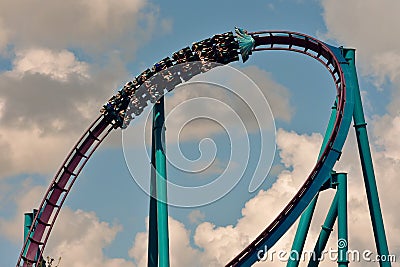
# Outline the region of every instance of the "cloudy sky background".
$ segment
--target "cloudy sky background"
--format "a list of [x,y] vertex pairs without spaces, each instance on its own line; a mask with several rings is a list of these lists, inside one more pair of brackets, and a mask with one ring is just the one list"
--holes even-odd
[[[205,1],[195,4],[145,0],[38,1],[27,2],[2,0],[0,4],[0,160],[0,266],[14,266],[22,243],[23,213],[37,207],[52,177],[75,142],[98,113],[101,106],[121,85],[160,59],[193,42],[240,26],[250,31],[279,29],[297,31],[318,37],[330,44],[356,48],[358,71],[390,251],[400,260],[400,215],[396,212],[400,202],[397,191],[400,184],[396,175],[400,165],[400,112],[400,38],[396,33],[399,20],[400,1],[347,0],[247,1],[244,7],[228,1]],[[251,145],[255,148],[244,176],[232,192],[212,204],[196,208],[170,207],[170,242],[172,266],[221,266],[234,256],[271,222],[295,193],[315,163],[335,93],[331,78],[322,65],[301,55],[271,52],[256,54],[245,64],[232,64],[248,75],[260,88],[269,102],[276,124],[276,154],[271,172],[258,191],[249,194],[248,187],[252,168],[257,164],[258,133],[250,133]],[[58,219],[45,253],[54,258],[62,257],[62,266],[96,266],[112,267],[146,266],[148,197],[133,180],[126,166],[121,144],[121,132],[116,130],[88,163],[72,190]],[[350,249],[375,249],[354,134],[351,128],[341,161],[334,169],[349,172],[349,205]],[[213,138],[218,150],[217,159],[204,174],[184,175],[171,166],[169,176],[177,181],[199,184],[212,180],[227,166],[229,141],[222,128],[208,121],[189,123],[182,131],[181,147],[187,158],[199,158],[199,141],[207,137]],[[320,199],[306,246],[313,247],[333,195],[329,190]],[[222,92],[205,89],[203,93],[183,87],[167,98],[167,111],[179,102],[204,95],[219,99]],[[289,249],[296,229],[292,228],[277,245],[276,249]],[[179,117],[172,117],[167,123],[167,129],[173,129],[186,113],[181,112]],[[257,264],[257,266],[284,266],[283,261]],[[129,147],[134,151],[143,142],[134,138]],[[334,248],[337,233],[335,228],[329,246]],[[372,263],[360,262],[352,266],[377,266]],[[138,127],[143,123],[139,120],[132,125]],[[241,110],[234,100],[231,105]],[[328,267],[337,263],[326,261]]]

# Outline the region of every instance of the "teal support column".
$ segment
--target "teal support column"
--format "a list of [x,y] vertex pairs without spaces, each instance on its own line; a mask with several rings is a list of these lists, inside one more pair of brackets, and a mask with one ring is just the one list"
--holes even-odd
[[25,213],[24,216],[24,240],[26,239],[28,234],[34,218],[33,217],[33,213]]
[[[27,237],[35,217],[38,212],[38,210],[34,209],[33,212],[24,214],[24,242]],[[42,257],[37,265],[40,267],[44,266],[45,262]],[[25,256],[27,252],[27,249],[30,243],[29,239],[27,242],[28,246],[25,247],[25,250],[23,254]],[[36,261],[38,260],[40,252],[39,253],[39,249],[37,252]],[[30,235],[30,237],[32,237],[35,229],[34,228]]]
[[[149,219],[149,226],[148,249],[148,267],[158,267],[158,240],[157,219],[157,205],[156,182],[156,172],[155,167],[156,169],[155,163],[156,165],[155,156],[155,147],[154,132],[152,132],[152,139],[151,162],[151,171],[150,190],[151,196],[150,196]],[[155,121],[153,118],[153,124],[152,129],[155,129]]]
[[[376,182],[369,144],[365,119],[363,111],[361,96],[358,84],[357,74],[355,64],[355,49],[344,49],[344,55],[350,66],[350,70],[353,81],[356,85],[354,98],[355,102],[353,117],[359,151],[367,196],[370,214],[372,223],[376,246],[378,254],[389,260],[389,251],[384,226]],[[380,267],[387,267],[391,266],[390,261],[385,262],[380,260]]]
[[311,257],[309,262],[308,267],[314,267],[318,266],[321,258],[322,253],[326,246],[328,240],[331,233],[338,214],[338,192],[336,192],[335,196],[332,202],[329,210],[325,220],[321,228],[322,228],[314,248],[313,253],[313,257]]
[[349,262],[348,259],[348,229],[347,206],[347,173],[338,173],[337,176],[338,183],[337,187],[338,201],[338,256],[338,267],[347,267]]
[[[310,203],[307,208],[302,215],[300,219],[299,223],[292,246],[291,251],[292,257],[290,257],[286,266],[289,267],[298,267],[299,263],[309,229],[315,208],[318,198],[318,193]],[[334,106],[333,104],[331,114],[325,134],[323,142],[321,146],[321,149],[319,153],[319,158],[323,151],[323,149],[328,141],[335,122],[337,110],[337,105],[335,100]]]
[[154,127],[153,129],[155,148],[156,183],[157,205],[158,246],[159,260],[159,267],[169,267],[169,247],[168,224],[167,188],[166,158],[163,141],[165,140],[164,121],[165,121],[164,108],[164,96],[154,105],[153,114]]
[[286,266],[289,267],[297,267],[301,258],[301,254],[302,254],[305,242],[309,229],[311,222],[312,217],[314,212],[318,197],[318,195],[316,195],[302,215],[300,219],[299,223],[290,253],[291,253],[288,262]]
[[[34,218],[34,214],[32,213],[25,213],[24,216],[24,241],[25,241],[27,237],[32,224]],[[28,246],[27,245],[23,254],[24,256],[26,255],[26,251]],[[30,241],[28,239],[28,244],[29,246]]]

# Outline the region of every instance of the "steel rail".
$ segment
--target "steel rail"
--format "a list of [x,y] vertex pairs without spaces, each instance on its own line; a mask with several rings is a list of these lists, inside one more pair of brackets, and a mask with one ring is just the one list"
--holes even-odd
[[[80,138],[68,155],[57,172],[48,189],[40,205],[31,227],[28,233],[18,260],[17,266],[20,266],[23,259],[23,266],[31,266],[39,260],[42,254],[56,219],[69,192],[76,179],[89,159],[111,130],[111,126],[106,132],[107,126],[110,124],[105,120],[103,116],[99,116],[88,128]],[[45,237],[44,241],[41,241],[44,234]],[[51,215],[56,208],[54,216]],[[102,135],[103,131],[106,133]],[[39,250],[39,255],[37,254]]]

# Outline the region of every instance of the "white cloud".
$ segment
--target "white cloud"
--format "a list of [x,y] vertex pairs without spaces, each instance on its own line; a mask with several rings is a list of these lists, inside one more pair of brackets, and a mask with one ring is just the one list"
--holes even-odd
[[376,143],[383,149],[381,152],[386,158],[390,158],[394,160],[400,160],[400,143],[398,140],[398,136],[400,132],[400,116],[391,116],[387,114],[383,116],[375,118],[373,126],[373,132],[376,138],[377,138]]
[[249,66],[241,69],[258,86],[268,101],[275,119],[279,119],[288,122],[291,120],[294,111],[292,105],[290,105],[290,93],[288,89],[275,81],[270,73],[263,70],[255,66]]
[[[266,191],[262,190],[252,199],[247,202],[242,210],[242,216],[236,224],[223,227],[218,227],[210,222],[203,222],[196,229],[194,236],[194,243],[202,250],[197,250],[189,255],[196,256],[195,261],[200,266],[220,266],[225,264],[255,238],[281,210],[289,199],[294,195],[306,176],[313,166],[314,161],[318,154],[319,145],[322,140],[321,136],[317,134],[309,136],[279,130],[277,140],[278,146],[281,150],[281,155],[287,167],[293,168],[292,171],[284,171],[280,173],[279,178],[270,190]],[[138,260],[139,266],[146,263],[146,251],[147,233],[139,233],[136,237],[133,249],[131,251],[131,256]],[[176,227],[174,220],[170,218],[171,247],[176,246],[177,240],[181,240],[180,237],[185,236],[187,232],[184,227]],[[182,254],[187,254],[181,251],[188,250],[192,252],[192,248],[184,246],[183,248],[175,250],[181,253],[176,253],[171,250],[171,258],[179,262],[179,266],[193,266],[193,263],[188,265],[181,261]],[[294,230],[292,228],[284,240],[279,242],[277,247],[289,249]],[[198,218],[199,212],[194,211],[189,216]],[[176,235],[181,236],[176,239]],[[186,240],[183,244],[188,244]],[[188,261],[189,257],[184,259]],[[306,155],[303,151],[307,151]]]
[[113,93],[122,79],[126,76],[126,71],[119,58],[112,59],[107,69],[96,68],[85,62],[77,60],[73,53],[67,50],[55,51],[47,49],[30,49],[18,52],[13,64],[13,69],[0,75],[0,96],[1,102],[0,117],[2,128],[0,135],[0,147],[9,152],[0,158],[1,177],[21,173],[54,173],[59,164],[82,133],[100,112],[100,108]]
[[[270,130],[272,126],[271,120],[277,119],[289,122],[292,116],[293,110],[289,102],[289,93],[288,89],[274,81],[271,74],[254,66],[250,66],[245,68],[234,71],[229,67],[217,68],[205,74],[194,77],[189,83],[182,85],[175,89],[172,97],[167,99],[166,104],[166,113],[174,112],[167,119],[168,134],[169,136],[168,140],[188,140],[197,139],[217,133],[220,133],[227,129],[238,128],[237,121],[239,117],[248,132],[260,131],[260,128]],[[259,125],[259,116],[256,121],[255,114],[266,117],[269,125]],[[247,96],[240,95],[239,87],[248,88]],[[206,118],[197,118],[205,114],[210,115],[210,113],[215,114]],[[260,98],[264,95],[268,103]],[[261,110],[266,113],[260,114],[256,114]],[[271,114],[267,105],[270,105],[272,113]],[[201,101],[190,101],[201,98]],[[189,121],[188,127],[183,127]],[[257,105],[263,105],[263,108],[258,107]],[[221,77],[215,78],[219,73]],[[245,75],[239,75],[242,71]],[[212,84],[217,82],[219,85]],[[192,83],[193,81],[201,83]]]
[[323,0],[322,4],[324,11],[323,15],[327,28],[326,37],[336,39],[340,44],[356,48],[356,57],[358,70],[359,74],[368,75],[368,79],[380,90],[386,85],[390,88],[392,96],[391,102],[387,107],[389,114],[394,116],[398,115],[398,108],[400,104],[400,36],[396,34],[400,19],[398,15],[398,11],[400,7],[400,2],[395,0],[384,0],[380,1],[368,0],[355,0],[345,1]]
[[[183,140],[192,140],[196,138],[203,138],[222,131],[224,130],[220,125],[209,119],[202,119],[192,120],[203,114],[208,114],[207,111],[214,110],[216,114],[219,114],[218,118],[224,118],[223,124],[233,123],[229,115],[231,115],[230,111],[223,105],[216,106],[214,99],[222,99],[226,98],[226,92],[214,86],[200,84],[202,85],[184,85],[176,89],[172,97],[166,101],[167,125],[168,129],[170,129],[167,133],[169,140],[180,140],[176,138]],[[189,101],[201,98],[203,97],[204,101],[199,102],[195,105]],[[188,121],[191,121],[188,127],[184,127]],[[216,117],[211,117],[211,119],[216,119]]]
[[[393,152],[392,144],[396,148],[399,144],[392,141],[390,136],[379,136],[375,139],[373,135],[374,131],[370,131],[371,139],[376,141],[370,143],[376,178],[381,206],[390,253],[399,255],[400,251],[400,240],[392,237],[400,235],[400,230],[398,226],[400,222],[400,217],[394,212],[400,204],[400,200],[397,196],[396,189],[400,185],[397,178],[397,172],[400,166],[400,161]],[[357,249],[362,250],[367,249],[375,251],[375,248],[367,201],[359,156],[354,132],[351,130],[347,143],[344,149],[342,157],[336,169],[342,171],[348,172],[349,216],[349,223],[350,245],[352,249]],[[389,123],[385,127],[386,131],[394,133],[399,131]],[[372,126],[374,128],[383,122],[375,121]],[[366,262],[354,264],[356,266],[365,266]],[[384,116],[385,120],[388,117]]]
[[[279,130],[277,141],[282,161],[286,167],[293,170],[284,170],[278,175],[278,179],[271,189],[259,192],[256,197],[248,201],[242,211],[242,216],[236,224],[223,227],[216,227],[210,222],[201,223],[195,232],[195,243],[204,250],[203,257],[214,266],[224,264],[249,243],[274,218],[296,191],[305,178],[316,159],[321,139],[319,135],[306,136]],[[349,194],[349,236],[350,248],[362,251],[368,249],[375,252],[375,249],[361,170],[354,133],[351,131],[340,162],[335,170],[348,172]],[[391,148],[394,141],[390,136],[387,141],[384,136],[380,141],[383,151],[373,151],[376,174],[390,251],[393,254],[400,255],[400,241],[394,237],[400,235],[399,223],[400,217],[393,212],[400,204],[400,199],[395,197],[398,186],[397,172],[400,165],[399,159],[393,159],[392,154],[387,154],[386,148]],[[320,197],[306,245],[306,249],[312,249],[331,201],[333,191],[327,193],[323,192]],[[294,233],[294,227],[273,247],[277,251],[282,249],[289,251]],[[327,246],[336,249],[336,227]],[[284,266],[285,262],[273,262],[259,263],[260,266]],[[355,266],[367,266],[366,262],[351,263]],[[336,263],[328,260],[324,263],[334,267]],[[391,129],[392,125],[388,124],[386,128]],[[395,128],[391,130],[397,132]]]
[[20,184],[18,190],[15,190],[15,194],[11,197],[10,202],[16,205],[14,217],[7,219],[0,217],[0,235],[5,237],[12,242],[18,244],[22,244],[23,237],[21,231],[23,225],[23,214],[26,212],[30,212],[34,208],[38,207],[40,203],[38,197],[44,195],[46,187],[40,186],[32,186],[32,180],[28,178],[24,180],[23,184]]
[[3,53],[7,45],[9,36],[8,31],[5,29],[3,21],[0,16],[0,56]]
[[[255,238],[279,213],[287,203],[294,195],[305,178],[311,170],[318,154],[319,146],[322,140],[321,136],[317,134],[309,136],[303,135],[299,135],[293,132],[287,132],[283,130],[279,130],[277,134],[277,143],[283,162],[287,168],[293,168],[293,171],[285,170],[280,173],[277,180],[270,189],[266,191],[262,190],[252,199],[247,202],[242,210],[242,216],[238,221],[236,225],[231,225],[224,227],[216,227],[208,222],[200,224],[195,233],[195,241],[197,245],[204,249],[205,258],[215,266],[225,264],[231,259]],[[293,235],[293,228],[278,245],[277,248],[290,248],[290,239]]]
[[359,64],[360,68],[364,73],[377,75],[381,83],[385,77],[392,78],[397,77],[400,70],[400,66],[396,59],[400,57],[400,37],[396,34],[398,25],[400,21],[398,14],[400,7],[400,2],[395,0],[384,0],[380,1],[368,0],[353,0],[347,1],[323,0],[322,4],[324,11],[323,16],[328,30],[326,34],[329,38],[335,39],[341,44],[358,49],[357,53],[362,64]]
[[57,135],[43,136],[40,130],[36,128],[26,129],[27,130],[7,129],[3,128],[0,141],[1,146],[8,152],[6,157],[0,159],[0,164],[2,167],[0,173],[2,178],[11,175],[21,173],[55,173],[56,169],[60,164],[71,148],[73,144],[79,137],[79,133]]
[[[171,258],[171,265],[176,266],[220,266],[226,263],[251,241],[265,227],[271,222],[297,190],[313,166],[318,153],[322,138],[319,134],[305,135],[279,130],[277,137],[277,143],[283,163],[287,169],[280,172],[276,183],[267,191],[262,190],[252,199],[248,201],[242,211],[242,216],[235,225],[218,227],[210,222],[201,223],[197,228],[194,234],[194,243],[200,249],[192,247],[190,240],[190,233],[183,224],[171,218],[169,219]],[[110,244],[114,238],[116,233],[122,229],[117,225],[111,226],[104,222],[100,222],[94,214],[81,211],[73,212],[67,208],[63,211],[65,218],[60,218],[52,238],[55,245],[49,246],[55,248],[45,252],[55,258],[62,254],[64,265],[67,261],[69,266],[82,266],[95,262],[96,266],[119,266],[132,264],[121,259],[109,260],[102,254],[101,249]],[[372,230],[370,224],[364,189],[362,182],[360,165],[356,149],[355,134],[351,131],[339,164],[335,169],[339,171],[345,171],[349,173],[349,220],[350,248],[362,250],[367,249],[374,251]],[[373,150],[374,159],[386,229],[390,247],[392,253],[399,255],[400,251],[400,241],[394,238],[400,234],[400,217],[388,211],[395,210],[400,204],[400,199],[395,198],[398,183],[397,174],[400,161],[391,154],[386,154],[386,149],[391,147],[396,140],[386,136],[379,136],[377,140],[381,147],[379,151]],[[320,226],[326,214],[333,191],[321,195],[306,245],[306,249],[311,249],[320,230]],[[133,246],[129,252],[130,256],[135,259],[138,266],[147,266],[147,233],[138,233]],[[278,250],[282,249],[289,251],[295,228],[291,229],[277,244],[273,249]],[[16,221],[15,217],[12,221],[2,222],[3,233],[14,232],[12,238],[16,239],[20,228],[15,229]],[[38,194],[44,188],[36,188],[20,200],[17,215],[21,213],[22,207],[28,206],[31,196]],[[334,230],[327,247],[336,248],[336,230]],[[257,266],[284,266],[285,262],[259,263]],[[335,266],[336,262],[325,261],[326,266]],[[356,266],[369,266],[364,262],[352,264]],[[88,252],[82,248],[92,247]],[[69,255],[80,255],[73,258]],[[392,125],[386,124],[390,130]]]
[[[170,261],[171,266],[183,267],[190,266],[198,267],[203,266],[207,266],[199,263],[199,251],[195,249],[190,246],[190,232],[186,229],[184,225],[173,218],[169,217],[168,224],[169,222],[169,233]],[[147,232],[138,233],[136,236],[133,247],[129,250],[129,255],[136,260],[138,267],[142,267],[147,266],[148,227],[148,218],[147,221]]]
[[[399,186],[396,176],[400,166],[399,156],[400,142],[394,137],[399,135],[399,110],[400,96],[399,92],[400,84],[400,66],[398,62],[400,55],[400,39],[396,32],[400,20],[397,12],[400,7],[400,2],[392,0],[375,1],[371,0],[363,1],[359,0],[341,1],[323,0],[322,4],[324,9],[324,17],[328,30],[327,35],[339,42],[357,49],[358,57],[358,67],[362,74],[369,74],[375,80],[375,84],[379,87],[385,82],[389,81],[392,95],[391,102],[387,107],[388,113],[382,116],[375,116],[370,124],[369,131],[374,164],[381,203],[390,252],[399,255],[400,251],[400,241],[394,237],[399,235],[399,222],[400,218],[394,211],[398,208],[400,201],[395,191]],[[350,223],[351,243],[354,248],[366,248],[371,249],[371,244],[374,244],[372,236],[368,209],[366,205],[366,198],[359,161],[354,136],[351,135],[350,142],[347,146],[340,162],[341,168],[349,171],[349,189],[351,210]],[[361,264],[357,266],[365,266]]]
[[94,212],[86,212],[81,210],[73,211],[65,206],[62,211],[58,219],[46,250],[44,254],[56,259],[61,256],[61,266],[81,267],[86,266],[117,267],[135,267],[133,263],[121,258],[108,258],[103,254],[103,249],[111,244],[118,232],[122,231],[121,225],[110,225],[109,223],[100,221]]
[[[287,169],[280,172],[276,183],[267,191],[262,190],[252,199],[248,201],[242,211],[242,216],[235,225],[219,227],[210,222],[201,223],[197,228],[194,235],[194,243],[202,250],[197,257],[202,266],[220,266],[226,263],[242,249],[269,224],[281,210],[290,198],[294,195],[309,173],[314,164],[317,157],[322,138],[319,134],[307,135],[300,135],[293,132],[287,132],[279,129],[277,137],[277,142],[282,162]],[[361,251],[367,249],[374,251],[374,245],[373,236],[362,178],[354,132],[350,131],[349,139],[346,144],[341,160],[335,170],[348,172],[349,194],[349,221],[350,249],[357,249]],[[386,136],[377,138],[381,146],[380,151],[373,150],[376,173],[389,245],[392,253],[399,255],[400,241],[392,237],[400,235],[400,229],[398,228],[400,217],[390,211],[396,209],[400,203],[398,198],[393,198],[396,194],[397,183],[396,174],[400,163],[399,159],[394,159],[392,155],[386,153],[396,140]],[[321,193],[305,249],[312,249],[333,196],[333,190]],[[295,229],[294,226],[273,248],[277,251],[283,248],[286,252],[290,249]],[[283,266],[287,263],[276,261],[272,263],[267,261],[257,264],[257,266]],[[335,228],[327,247],[336,248],[337,232]],[[328,266],[335,266],[336,262],[327,259],[324,263]],[[137,238],[142,237],[143,241],[136,240],[135,245],[143,243],[146,237],[139,234]],[[351,263],[356,266],[367,266],[367,262]],[[139,257],[140,251],[136,250],[135,258]],[[391,124],[387,124],[388,129],[392,128]],[[172,257],[180,257],[174,253]],[[141,253],[145,253],[145,247]],[[393,131],[397,131],[394,127]]]
[[40,74],[51,77],[53,79],[65,82],[67,81],[70,75],[76,75],[79,77],[89,79],[89,67],[87,63],[78,61],[73,53],[67,50],[55,51],[48,49],[27,49],[16,53],[13,70],[10,74],[22,77],[25,73],[36,74]]
[[[164,34],[172,29],[172,20],[168,18],[160,18],[160,11],[158,6],[149,3],[145,0],[123,1],[76,0],[71,2],[37,1],[25,3],[6,0],[0,2],[0,53],[7,47],[7,56],[12,62],[12,70],[0,74],[0,118],[2,126],[0,137],[0,147],[9,152],[0,157],[1,177],[23,172],[35,172],[44,173],[53,172],[81,133],[98,114],[101,107],[128,76],[125,67],[126,60],[132,57],[137,47],[144,44],[161,27]],[[79,59],[72,51],[76,51],[95,62],[93,65]],[[117,141],[112,138],[111,143]]]
[[[23,49],[14,65],[20,76],[19,80],[1,75],[0,80],[0,97],[4,100],[0,148],[7,157],[0,159],[0,164],[19,172],[27,170],[52,170],[61,160],[58,156],[64,154],[76,137],[60,135],[60,131],[69,129],[83,127],[110,93],[120,76],[121,66],[117,64],[116,72],[102,72],[92,73],[86,63],[78,61],[65,50],[65,46],[78,46],[98,52],[110,48],[115,40],[126,41],[127,47],[132,44],[128,38],[140,39],[146,30],[130,37],[126,33],[136,28],[138,17],[147,21],[148,28],[155,28],[158,11],[154,8],[152,13],[140,14],[139,10],[146,5],[144,1],[126,1],[115,3],[111,1],[77,1],[72,4],[48,1],[41,3],[16,4],[10,0],[0,2],[0,16],[3,20],[3,28],[0,24],[0,49],[12,40]],[[199,225],[194,236],[195,244],[205,251],[200,252],[189,245],[190,234],[181,223],[170,218],[172,266],[193,266],[193,262],[197,262],[202,266],[212,266],[224,264],[254,238],[275,216],[293,195],[304,180],[317,157],[321,136],[317,134],[309,136],[280,130],[277,137],[282,161],[288,169],[280,172],[277,181],[269,191],[262,191],[245,205],[242,211],[243,217],[234,225],[219,228],[207,221]],[[400,66],[397,62],[400,57],[400,38],[393,33],[397,32],[399,1],[343,1],[323,0],[324,14],[328,30],[328,36],[357,49],[364,73],[376,75],[381,83],[386,77],[395,82],[399,80]],[[120,227],[102,222],[92,213],[64,209],[58,237],[54,234],[55,247],[50,254],[63,254],[63,265],[74,266],[128,266],[133,264],[121,259],[106,259],[100,250],[111,243]],[[400,204],[397,194],[400,144],[398,140],[399,130],[398,104],[393,106],[392,113],[375,119],[375,140],[380,149],[373,149],[376,170],[382,206],[391,252],[400,255],[400,241],[394,238],[400,235],[400,217],[394,212]],[[349,197],[350,242],[351,248],[374,248],[356,146],[353,137],[347,144],[337,170],[349,171]],[[0,220],[2,234],[19,243],[22,221],[20,214],[32,207],[32,196],[42,195],[45,188],[35,187],[22,197],[15,212],[19,215],[11,220]],[[275,116],[286,121],[290,121],[291,113],[287,90],[277,90],[273,95],[271,106]],[[139,267],[146,264],[147,234],[141,233],[136,236],[135,244],[129,254],[137,260]],[[48,70],[48,66],[41,66],[30,53],[32,44],[36,47],[51,47],[56,50],[43,50],[45,57],[60,61]],[[77,107],[84,110],[88,101],[93,103],[82,120],[72,111]],[[293,233],[293,228],[276,247],[289,247]],[[315,221],[322,219],[329,201],[323,199]],[[40,164],[35,163],[37,154],[33,151],[43,151],[44,146],[47,158],[40,159]],[[61,107],[59,111],[46,116],[53,107],[44,99],[54,99],[53,106]],[[320,223],[313,222],[311,237],[316,236]],[[66,77],[73,77],[68,85],[59,82]],[[89,226],[102,234],[94,236]],[[266,76],[259,70],[254,70],[255,75]],[[162,27],[169,29],[168,22],[163,22]],[[64,236],[69,231],[73,232],[72,236]],[[89,90],[94,85],[96,94]],[[32,10],[39,15],[31,17]],[[20,18],[24,18],[25,23],[19,23]],[[334,247],[334,237],[329,244]],[[354,266],[365,266],[364,262]],[[87,248],[92,249],[83,255]],[[75,224],[67,225],[72,220]]]
[[[66,47],[79,47],[86,51],[98,53],[118,48],[127,52],[124,56],[130,56],[134,50],[151,36],[159,25],[159,10],[157,6],[150,4],[145,0],[126,1],[80,0],[65,2],[43,1],[36,1],[24,3],[6,0],[0,2],[0,16],[3,22],[3,32],[9,32],[7,40],[18,48],[45,47],[56,49],[62,49]],[[168,29],[163,21],[164,29]]]
[[[103,250],[112,243],[117,233],[122,231],[122,226],[116,224],[112,225],[99,219],[94,212],[88,212],[80,210],[74,211],[64,206],[57,220],[44,253],[45,258],[48,256],[57,260],[62,256],[61,266],[81,267],[86,266],[119,267],[125,266],[134,267],[134,264],[121,258],[108,258],[104,255]],[[23,219],[23,213],[31,211],[39,206],[40,196],[44,195],[46,188],[42,186],[32,186],[33,179],[28,178],[23,180],[22,184],[16,189],[14,194],[9,201],[16,205],[14,216],[8,219],[0,218],[0,235],[16,244],[23,244],[21,229],[24,224]]]

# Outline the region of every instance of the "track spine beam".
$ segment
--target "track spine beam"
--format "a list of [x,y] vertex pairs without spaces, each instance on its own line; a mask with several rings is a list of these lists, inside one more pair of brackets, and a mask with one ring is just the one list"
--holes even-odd
[[60,206],[55,203],[51,202],[50,200],[46,198],[46,200],[45,200],[47,204],[55,208],[59,208]]
[[63,192],[67,192],[67,189],[66,189],[62,187],[57,183],[53,183],[52,189],[55,190],[59,190]]

